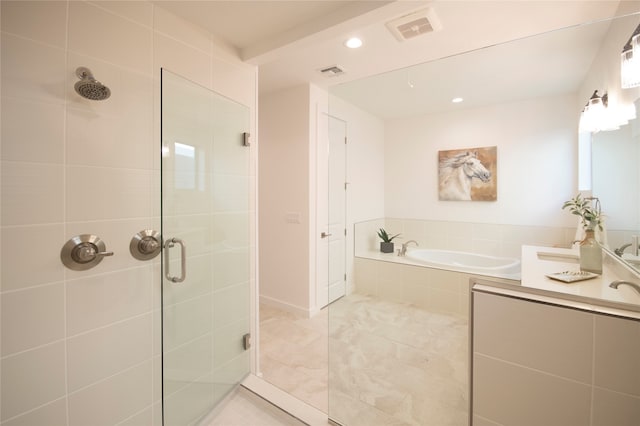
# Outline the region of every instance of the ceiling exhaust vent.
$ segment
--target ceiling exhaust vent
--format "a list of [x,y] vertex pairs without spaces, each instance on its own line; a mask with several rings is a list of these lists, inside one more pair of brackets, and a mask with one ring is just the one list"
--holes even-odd
[[333,66],[326,67],[319,70],[320,73],[328,77],[333,77],[341,75],[345,73],[344,69],[337,65],[333,65]]
[[420,10],[396,19],[387,23],[386,26],[398,41],[404,41],[429,33],[440,30],[441,29],[441,25],[432,8],[429,8]]

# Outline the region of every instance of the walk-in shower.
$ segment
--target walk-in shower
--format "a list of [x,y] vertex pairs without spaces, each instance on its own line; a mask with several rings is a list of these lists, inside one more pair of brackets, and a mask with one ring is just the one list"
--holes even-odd
[[111,94],[110,89],[99,81],[95,79],[91,71],[85,67],[78,67],[76,70],[76,76],[80,79],[74,86],[76,92],[83,97],[90,100],[105,100],[109,98]]

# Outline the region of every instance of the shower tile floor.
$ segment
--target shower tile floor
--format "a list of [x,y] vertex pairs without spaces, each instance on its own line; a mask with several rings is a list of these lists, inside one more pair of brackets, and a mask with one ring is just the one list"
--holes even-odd
[[428,426],[462,426],[468,424],[468,321],[464,318],[429,312],[410,305],[384,301],[368,296],[353,294],[337,301],[313,318],[305,319],[269,306],[261,306],[261,369],[266,380],[315,407],[329,413],[331,418],[347,426],[405,425]]

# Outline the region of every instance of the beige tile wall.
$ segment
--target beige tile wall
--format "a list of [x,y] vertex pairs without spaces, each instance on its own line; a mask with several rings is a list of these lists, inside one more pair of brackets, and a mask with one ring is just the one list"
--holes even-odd
[[569,247],[574,239],[576,228],[532,226],[438,221],[411,219],[385,218],[355,224],[355,255],[364,251],[377,250],[379,239],[376,235],[378,228],[383,227],[391,234],[402,234],[395,240],[399,243],[410,240],[417,240],[421,248],[434,248],[448,250],[463,251],[493,256],[520,257],[522,245],[533,245],[563,247]]
[[356,293],[375,296],[384,300],[411,304],[435,312],[459,316],[464,318],[468,318],[469,302],[469,283],[470,275],[462,273],[430,268],[362,258],[354,258],[354,280]]
[[[256,69],[240,62],[229,47],[215,42],[210,34],[179,19],[150,2],[70,1],[2,1],[1,6],[1,198],[1,261],[0,418],[1,425],[55,425],[160,424],[160,281],[159,260],[143,263],[130,257],[128,247],[130,238],[141,229],[159,227],[160,202],[159,179],[160,100],[159,75],[161,66],[243,103],[251,108],[251,133],[255,135]],[[116,254],[89,271],[77,272],[63,268],[58,254],[66,239],[81,233],[96,233]],[[77,66],[86,66],[113,91],[109,101],[93,102],[78,97],[73,90]],[[196,366],[215,358],[228,361],[235,355],[197,349],[207,341],[190,341],[193,351],[182,350],[173,354]],[[180,305],[185,314],[198,315],[198,306],[211,305],[211,293],[204,290],[201,296]],[[254,252],[254,229],[237,240],[235,249]],[[249,276],[228,276],[226,283],[242,281],[243,291],[254,284],[254,265]],[[255,153],[252,148],[250,186],[255,189]],[[233,251],[221,253],[215,262],[233,262]],[[225,374],[233,375],[237,366],[232,362]],[[249,207],[253,222],[255,207],[253,199]],[[223,339],[230,325],[220,331]],[[218,290],[233,292],[235,287]]]

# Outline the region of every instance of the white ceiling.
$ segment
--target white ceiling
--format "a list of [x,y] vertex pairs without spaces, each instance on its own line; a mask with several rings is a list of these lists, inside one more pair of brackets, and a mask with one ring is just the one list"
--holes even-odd
[[[316,1],[312,0],[282,1],[261,0],[251,1],[162,0],[155,3],[203,27],[236,49],[240,57],[247,62],[258,65],[260,93],[264,94],[290,86],[309,82],[325,88],[379,74],[545,32],[615,16],[619,1],[600,0],[519,0],[353,1]],[[528,72],[504,73],[514,62],[528,60],[506,46],[480,58],[486,75],[482,80],[470,79],[459,72],[470,69],[470,63],[454,59],[444,61],[422,78],[410,72],[416,88],[430,82],[432,96],[435,87],[443,89],[446,85],[464,88],[485,88],[484,97],[491,95],[493,84],[505,84],[505,77],[513,78],[514,91],[527,86],[515,80],[518,76],[537,83],[528,87],[544,87],[544,75],[583,66],[593,52],[580,36],[567,34],[562,44],[578,43],[575,48],[585,54],[574,63],[563,62],[561,55],[554,64],[532,62]],[[350,95],[356,104],[358,96],[369,95],[360,101],[365,105],[379,103],[378,113],[387,116],[406,112],[417,105],[415,92],[397,90],[398,81],[406,87],[406,70],[397,75],[380,77],[372,86],[362,83],[351,88]],[[432,8],[442,26],[442,30],[401,42],[397,41],[385,26],[385,22],[428,7]],[[346,74],[330,78],[320,75],[318,69],[337,64],[346,70]],[[356,50],[347,49],[342,43],[352,34],[363,38],[364,46]],[[547,49],[556,42],[542,38],[530,42],[532,49]],[[456,76],[456,80],[445,82],[443,76]],[[376,97],[371,99],[372,87]],[[476,96],[484,96],[481,90]]]
[[[350,82],[332,87],[332,93],[376,115],[387,119],[429,114],[464,108],[471,108],[539,97],[573,93],[578,91],[601,45],[602,38],[606,35],[611,21],[602,22],[555,31],[489,47]],[[462,103],[452,103],[452,99],[458,97],[465,99]]]

